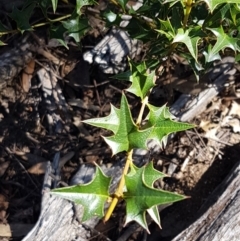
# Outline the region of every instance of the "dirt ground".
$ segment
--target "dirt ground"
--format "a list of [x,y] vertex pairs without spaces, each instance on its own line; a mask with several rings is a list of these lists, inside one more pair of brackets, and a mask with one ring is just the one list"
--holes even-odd
[[[110,164],[116,159],[111,159],[111,152],[101,137],[104,131],[81,124],[82,119],[108,115],[110,108],[110,103],[119,107],[121,91],[127,87],[129,83],[123,83],[112,79],[108,76],[99,73],[96,67],[91,67],[82,61],[80,52],[73,49],[68,52],[61,47],[57,47],[50,52],[57,57],[60,52],[65,60],[65,64],[56,67],[48,59],[36,55],[36,66],[30,89],[24,92],[25,84],[21,73],[10,83],[0,91],[0,224],[14,227],[12,234],[1,240],[20,240],[25,236],[38,220],[41,202],[41,193],[46,161],[52,161],[56,152],[60,152],[61,156],[68,156],[62,168],[61,179],[67,184],[82,163]],[[170,176],[156,183],[156,187],[162,187],[167,190],[175,191],[190,197],[184,201],[175,204],[161,211],[162,230],[152,223],[150,226],[151,234],[147,234],[140,228],[136,229],[128,240],[161,240],[168,241],[196,219],[196,213],[211,193],[220,183],[239,159],[240,147],[239,142],[240,138],[240,105],[238,91],[240,80],[239,74],[237,71],[233,83],[209,103],[205,111],[197,116],[192,121],[197,127],[190,131],[178,133],[168,144],[166,148],[157,152],[152,152],[148,160],[153,160],[155,168],[169,174]],[[65,109],[57,101],[53,110],[47,105],[43,90],[39,85],[37,71],[41,68],[40,64],[51,69],[58,77],[58,83],[64,97]],[[91,240],[107,240],[105,236],[112,240],[117,240],[126,229],[121,227],[123,213],[119,213],[108,225],[96,227],[102,234]],[[164,85],[159,79],[152,101],[160,105],[167,102],[169,105],[176,100],[181,93],[173,91],[170,95],[158,94],[166,91]],[[130,94],[126,94],[135,115],[139,105],[138,100]],[[49,125],[49,117],[52,113],[59,117],[56,125]],[[177,63],[173,63],[172,69],[176,68]],[[169,74],[163,78],[169,78]],[[120,207],[119,212],[123,212]]]

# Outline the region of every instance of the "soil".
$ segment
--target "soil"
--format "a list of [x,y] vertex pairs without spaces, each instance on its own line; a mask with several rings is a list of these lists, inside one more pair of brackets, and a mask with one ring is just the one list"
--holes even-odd
[[[66,102],[81,99],[86,106],[68,105],[67,112],[57,106],[54,111],[49,109],[45,101],[43,91],[39,86],[39,80],[35,72],[32,82],[31,88],[25,93],[20,73],[8,86],[1,90],[0,97],[0,199],[0,224],[15,224],[20,227],[23,223],[22,235],[19,231],[13,232],[11,236],[1,240],[21,240],[37,222],[41,206],[41,192],[44,174],[44,165],[38,165],[52,159],[58,150],[62,156],[73,152],[74,154],[62,167],[61,180],[67,183],[76,172],[82,163],[110,164],[119,157],[111,159],[111,152],[100,136],[106,133],[98,129],[80,124],[81,120],[88,118],[108,115],[110,108],[110,103],[118,107],[122,89],[126,89],[127,84],[114,80],[103,74],[99,75],[96,68],[89,68],[79,57],[68,55],[65,65],[58,67],[58,81]],[[175,204],[161,211],[162,229],[158,228],[154,223],[150,224],[151,235],[137,227],[128,240],[152,240],[170,240],[197,218],[195,215],[209,195],[220,183],[239,159],[240,148],[239,119],[240,115],[238,98],[236,94],[240,79],[237,72],[234,82],[230,88],[225,90],[209,104],[205,111],[192,120],[197,126],[194,130],[178,133],[163,150],[151,153],[149,160],[153,160],[155,168],[171,175],[162,181],[155,183],[156,187],[161,187],[167,190],[176,191],[190,197],[186,200]],[[102,234],[90,240],[107,240],[106,237],[112,240],[117,240],[127,228],[122,228],[122,209],[118,208],[114,218],[106,226],[99,225],[98,229]],[[177,97],[179,93],[171,93],[171,100],[163,94],[152,97],[152,101],[159,104],[168,102],[169,106]],[[47,117],[55,111],[61,118],[59,130],[50,126]],[[135,119],[139,106],[138,99],[127,93]],[[35,59],[44,65],[50,61],[37,55]],[[51,53],[67,52],[60,47],[56,47]],[[164,89],[164,84],[159,80],[156,88]],[[228,115],[230,120],[237,119],[236,123],[224,121]],[[67,75],[59,75],[73,68]],[[171,69],[175,69],[176,62]],[[53,67],[52,72],[57,73]],[[169,78],[169,74],[164,78]],[[100,79],[95,78],[100,75]]]

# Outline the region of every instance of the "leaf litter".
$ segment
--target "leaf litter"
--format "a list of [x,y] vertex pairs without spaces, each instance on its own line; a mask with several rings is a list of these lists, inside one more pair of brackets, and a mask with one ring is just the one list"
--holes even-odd
[[[5,208],[6,216],[5,222],[10,223],[15,222],[23,224],[28,223],[34,224],[38,217],[40,209],[41,189],[44,171],[39,175],[38,171],[34,172],[27,172],[36,165],[41,165],[22,158],[18,153],[31,154],[33,158],[38,156],[51,161],[56,151],[60,151],[62,156],[74,153],[63,165],[61,175],[63,181],[68,182],[81,164],[92,161],[87,157],[92,156],[99,165],[105,165],[111,167],[118,158],[110,161],[111,153],[99,135],[105,135],[106,131],[101,131],[93,127],[79,126],[78,120],[93,118],[100,115],[98,103],[95,97],[98,91],[101,103],[106,107],[101,116],[105,116],[110,113],[110,102],[115,106],[119,106],[121,89],[128,87],[126,83],[112,81],[102,86],[89,87],[83,86],[79,88],[82,79],[78,79],[78,87],[74,87],[75,78],[60,85],[67,102],[71,101],[68,111],[75,123],[70,123],[70,131],[66,132],[63,127],[61,132],[50,134],[46,114],[46,107],[43,101],[37,101],[36,89],[30,88],[28,92],[24,93],[18,83],[12,83],[6,88],[1,90],[0,96],[1,102],[1,153],[0,164],[5,167],[1,177],[1,193],[8,202],[14,204],[15,208],[11,205]],[[206,110],[193,120],[196,125],[200,125],[205,122],[204,128],[198,128],[194,131],[190,131],[176,135],[165,149],[157,153],[150,153],[149,159],[153,160],[156,169],[169,174],[163,181],[152,182],[154,187],[162,187],[166,190],[178,192],[192,197],[192,198],[168,208],[168,215],[163,211],[161,223],[175,223],[176,227],[171,229],[172,233],[177,233],[181,221],[175,217],[177,212],[181,218],[186,220],[185,225],[193,217],[193,213],[199,208],[208,195],[220,181],[237,159],[237,151],[239,147],[239,106],[238,99],[234,99],[232,95],[226,91],[213,100]],[[110,230],[119,229],[119,233],[124,232],[116,223],[110,222],[109,236],[116,240],[116,237]],[[209,184],[206,186],[201,179],[210,166],[216,167],[206,180]],[[26,210],[31,206],[35,211],[22,216],[18,215],[22,210]],[[168,96],[155,97],[154,101],[160,100],[166,103],[170,100]],[[72,101],[76,101],[80,96],[85,105],[71,105]],[[169,234],[170,230],[168,226],[160,232],[159,237]],[[236,89],[239,87],[240,77],[237,73],[234,85]],[[137,99],[131,99],[131,106],[138,108]],[[121,206],[114,215],[119,216],[122,222]],[[82,128],[92,138],[86,138],[82,133]],[[175,163],[174,174],[170,169],[171,163]],[[181,173],[180,178],[175,180],[174,175]],[[156,230],[153,225],[150,231],[154,234]],[[183,163],[187,163],[184,169],[180,169]],[[96,227],[103,231],[104,227]],[[227,101],[225,97],[233,98]],[[109,85],[114,85],[114,90]],[[180,210],[185,210],[184,214]],[[132,240],[137,240],[137,236]]]

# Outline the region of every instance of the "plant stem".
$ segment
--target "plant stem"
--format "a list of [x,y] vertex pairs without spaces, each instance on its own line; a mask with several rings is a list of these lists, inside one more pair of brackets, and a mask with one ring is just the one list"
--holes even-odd
[[188,19],[193,5],[193,1],[191,0],[186,0],[184,3],[186,8],[184,16],[183,25],[184,29],[187,25]]
[[68,18],[71,17],[71,14],[69,14],[64,16],[51,20],[49,18],[49,22],[40,23],[32,26],[32,28],[35,28],[50,24],[51,23],[58,22]]
[[139,126],[141,125],[143,115],[145,107],[148,102],[148,96],[147,96],[143,99],[141,108],[136,122],[136,125]]
[[122,176],[117,189],[113,195],[113,198],[109,207],[107,211],[103,220],[104,223],[109,220],[110,216],[111,216],[113,211],[115,208],[118,201],[123,195],[123,190],[125,183],[125,176],[128,172],[129,167],[132,162],[132,156],[133,150],[132,150],[127,153],[127,158],[125,166],[123,172]]
[[[48,19],[50,20],[47,22],[45,22],[37,24],[30,26],[34,29],[42,26],[49,25],[51,23],[58,22],[68,18],[71,17],[71,14],[70,14],[63,16],[52,20]],[[6,35],[12,33],[17,33],[21,31],[17,29],[13,30],[11,30],[4,32],[0,32],[0,37],[4,35]]]

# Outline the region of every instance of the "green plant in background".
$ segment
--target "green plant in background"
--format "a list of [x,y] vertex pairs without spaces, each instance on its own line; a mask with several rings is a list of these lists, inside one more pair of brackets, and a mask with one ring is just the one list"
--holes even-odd
[[[142,107],[136,121],[133,120],[126,96],[122,95],[120,109],[111,106],[110,116],[83,121],[89,124],[112,131],[114,135],[103,138],[112,150],[113,155],[123,151],[127,153],[127,157],[124,171],[116,191],[112,194],[109,193],[110,178],[105,176],[100,167],[96,166],[95,178],[88,184],[52,190],[52,193],[82,204],[85,209],[83,220],[87,220],[94,215],[102,216],[106,222],[120,198],[126,200],[126,223],[134,220],[148,230],[145,218],[146,211],[160,227],[160,219],[156,206],[181,200],[186,197],[154,188],[153,183],[164,175],[153,168],[152,163],[137,169],[132,162],[132,149],[137,148],[147,148],[147,140],[156,139],[160,145],[166,145],[167,136],[171,133],[192,128],[193,125],[174,121],[167,107],[156,108],[148,103],[148,96],[154,84],[154,71],[147,73],[147,69],[153,70],[164,60],[169,61],[174,53],[186,59],[193,70],[197,79],[202,72],[207,70],[212,63],[227,54],[236,56],[236,61],[240,61],[240,4],[238,0],[142,0],[139,8],[127,7],[128,0],[110,0],[105,10],[99,10],[97,17],[105,21],[107,27],[115,26],[119,27],[124,16],[128,15],[129,23],[124,29],[134,38],[141,40],[148,48],[143,63],[135,64],[130,61],[131,74],[129,79],[132,83],[128,91],[139,97],[142,103]],[[87,9],[88,5],[99,4],[92,0],[61,1],[53,0],[27,0],[21,8],[16,7],[9,11],[0,23],[0,36],[12,33],[29,31],[47,25],[50,38],[55,38],[63,45],[67,47],[65,37],[70,35],[78,44],[91,27],[88,21],[89,15],[94,14]],[[149,113],[144,122],[142,121],[144,111],[147,107]],[[110,203],[108,211],[104,215],[104,206],[106,202]],[[58,8],[61,4],[67,8]],[[2,38],[0,44],[4,44]]]
[[[105,21],[107,27],[115,26],[119,27],[124,16],[128,15],[129,23],[124,29],[129,32],[132,37],[141,40],[148,45],[148,50],[145,56],[146,66],[152,69],[156,68],[159,63],[166,59],[170,62],[170,57],[174,54],[180,55],[186,59],[198,78],[202,71],[205,71],[211,64],[215,60],[221,59],[224,54],[224,49],[229,49],[227,54],[235,55],[238,61],[240,57],[238,53],[240,49],[240,5],[239,0],[144,0],[139,2],[140,4],[137,10],[133,7],[127,7],[128,0],[109,0],[106,8],[98,11],[99,13],[88,11],[88,6],[99,3],[93,0],[82,0],[70,1],[44,0],[37,1],[33,0],[27,0],[20,10],[15,7],[7,14],[8,22],[0,21],[0,36],[11,33],[30,31],[45,25],[49,26],[48,30],[51,38],[57,38],[61,44],[67,47],[65,40],[65,36],[70,36],[78,43],[91,27],[88,22],[89,15],[93,15]],[[61,2],[62,9],[58,9]],[[54,13],[58,12],[57,18]]]
[[[194,127],[194,125],[174,121],[173,117],[166,106],[160,107],[151,106],[148,102],[148,96],[154,84],[154,80],[155,76],[154,72],[148,73],[144,62],[139,64],[135,64],[131,61],[131,73],[130,80],[132,84],[127,90],[141,99],[142,105],[137,120],[133,120],[127,99],[123,92],[119,110],[111,105],[111,111],[109,115],[105,117],[86,120],[82,122],[109,130],[114,134],[109,137],[103,137],[105,141],[111,149],[114,155],[124,151],[127,155],[125,167],[116,191],[112,194],[109,193],[110,178],[105,176],[99,166],[96,167],[96,173],[94,178],[89,184],[79,185],[52,190],[52,194],[57,195],[80,204],[84,205],[84,211],[83,220],[85,221],[95,215],[102,217],[104,216],[104,221],[107,221],[111,215],[117,203],[120,199],[124,199],[126,203],[126,223],[134,220],[147,230],[148,228],[145,217],[146,211],[160,227],[160,220],[157,205],[167,204],[187,198],[181,195],[153,188],[154,182],[158,179],[164,177],[165,175],[154,169],[152,163],[142,167],[138,168],[133,164],[132,155],[134,148],[138,148],[147,149],[147,142],[152,139],[157,140],[160,146],[165,145],[169,134]],[[146,118],[144,125],[142,125],[143,114],[146,107],[149,113]],[[104,215],[104,207],[106,202],[110,202],[109,208]]]

